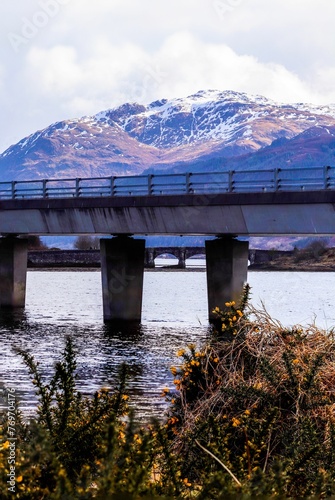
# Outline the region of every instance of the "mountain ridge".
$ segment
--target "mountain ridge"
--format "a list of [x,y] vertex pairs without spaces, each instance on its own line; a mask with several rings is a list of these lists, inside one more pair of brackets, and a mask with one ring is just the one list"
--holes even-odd
[[9,148],[0,155],[0,181],[71,177],[95,177],[115,175],[136,175],[152,171],[163,172],[258,168],[266,168],[307,165],[312,166],[335,163],[335,104],[317,105],[302,103],[292,104],[278,103],[262,96],[257,96],[231,91],[203,90],[184,98],[158,100],[146,105],[135,103],[125,103],[120,106],[102,111],[92,116],[60,121],[30,135]]

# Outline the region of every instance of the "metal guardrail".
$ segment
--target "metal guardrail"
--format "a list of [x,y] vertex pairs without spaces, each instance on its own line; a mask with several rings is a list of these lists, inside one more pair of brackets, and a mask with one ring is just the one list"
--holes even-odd
[[151,196],[182,194],[237,193],[258,192],[329,190],[335,189],[335,167],[326,166],[310,168],[279,168],[263,170],[242,170],[219,172],[172,174],[156,174],[133,176],[101,177],[62,179],[47,179],[27,181],[0,182],[0,199],[29,199],[95,197],[134,196]]

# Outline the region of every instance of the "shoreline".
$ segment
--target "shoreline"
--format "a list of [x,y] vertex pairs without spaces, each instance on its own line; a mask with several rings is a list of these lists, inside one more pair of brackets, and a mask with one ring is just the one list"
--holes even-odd
[[[27,271],[38,272],[38,271],[43,272],[51,271],[52,272],[66,272],[70,271],[79,272],[100,272],[101,268],[100,267],[72,266],[55,267],[51,266],[49,267],[43,266],[45,267],[28,267]],[[144,272],[206,272],[206,267],[184,268],[178,268],[174,269],[171,267],[159,267],[155,268],[144,268]]]
[[[310,267],[297,267],[293,268],[281,267],[248,267],[248,272],[335,272],[335,267],[323,267],[317,268],[312,266]],[[87,267],[73,266],[55,267],[49,266],[51,267],[28,267],[27,272],[68,272],[70,271],[75,272],[100,272],[100,267]],[[145,268],[144,272],[206,272],[206,267],[183,268],[163,267],[158,267],[156,268]]]

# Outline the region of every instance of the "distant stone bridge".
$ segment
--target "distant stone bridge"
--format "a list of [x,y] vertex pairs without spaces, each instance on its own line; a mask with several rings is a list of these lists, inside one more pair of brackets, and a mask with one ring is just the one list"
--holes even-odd
[[197,255],[205,255],[206,253],[205,247],[151,247],[146,248],[145,255],[145,267],[151,268],[155,268],[155,259],[159,256],[169,254],[167,255],[172,255],[178,259],[178,264],[176,264],[176,267],[183,269],[186,267],[186,260]]
[[[145,257],[145,267],[155,267],[155,259],[161,255],[172,255],[178,259],[178,264],[175,266],[182,269],[186,268],[186,260],[197,255],[206,255],[206,247],[154,247],[152,248],[146,248]],[[271,250],[249,249],[248,254],[248,258],[250,265],[267,263],[284,255],[292,254],[292,252],[276,250]]]

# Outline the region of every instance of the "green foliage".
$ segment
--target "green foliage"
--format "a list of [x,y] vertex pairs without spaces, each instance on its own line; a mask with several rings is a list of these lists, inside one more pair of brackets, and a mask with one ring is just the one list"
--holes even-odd
[[[156,423],[147,427],[137,428],[127,407],[126,380],[126,368],[121,366],[118,385],[111,391],[105,387],[94,394],[92,398],[84,398],[75,386],[76,356],[72,341],[68,337],[61,361],[56,364],[54,374],[49,382],[45,383],[36,362],[30,354],[22,350],[16,350],[21,355],[31,374],[39,400],[36,418],[26,424],[16,407],[16,431],[17,437],[15,462],[16,486],[15,498],[34,500],[45,498],[52,499],[130,499],[159,497],[164,498],[175,498],[188,488],[176,467],[175,460],[171,453],[166,431]],[[1,426],[0,469],[1,499],[13,498],[13,493],[7,490],[8,458],[9,442],[6,438],[7,423],[4,418]]]
[[[216,308],[219,326],[209,341],[201,348],[191,345],[177,353],[181,361],[180,365],[170,368],[175,377],[175,390],[164,389],[163,393],[170,404],[166,421],[140,427],[134,423],[134,415],[127,409],[126,368],[121,366],[118,384],[112,389],[103,388],[90,398],[84,398],[77,389],[75,381],[76,355],[71,339],[67,339],[61,361],[56,364],[54,374],[46,384],[33,356],[23,350],[18,351],[30,371],[39,400],[36,418],[25,424],[17,407],[16,499],[131,499],[177,498],[201,500],[271,498],[330,498],[335,495],[335,344],[333,335],[321,332],[314,327],[304,329],[297,327],[288,329],[273,321],[266,313],[253,310],[248,305],[249,290],[247,286],[240,304],[226,303],[224,311]],[[7,462],[9,442],[5,440],[7,423],[3,420],[1,429],[0,464],[1,498],[14,498],[6,488],[8,468]]]
[[48,384],[44,383],[36,363],[31,355],[21,350],[17,350],[24,360],[33,378],[33,383],[36,387],[40,403],[37,410],[37,425],[47,434],[53,451],[71,479],[77,476],[85,464],[92,467],[101,450],[99,440],[104,428],[106,418],[115,419],[124,414],[125,410],[125,371],[123,366],[120,376],[120,385],[112,396],[107,389],[103,389],[95,393],[92,399],[82,397],[81,393],[76,390],[75,379],[76,361],[72,341],[68,337],[63,355],[63,361],[56,363],[54,375]]

